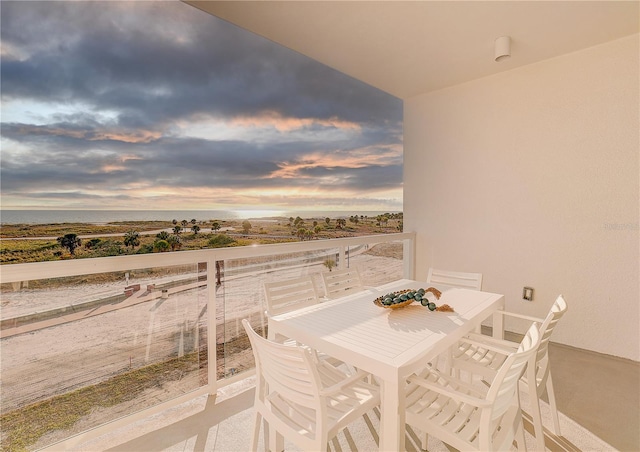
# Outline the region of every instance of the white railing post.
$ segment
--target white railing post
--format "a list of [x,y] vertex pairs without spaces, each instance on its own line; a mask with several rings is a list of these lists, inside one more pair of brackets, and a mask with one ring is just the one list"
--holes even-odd
[[415,279],[415,235],[411,238],[403,240],[403,277],[406,279]]
[[217,281],[216,266],[217,256],[215,252],[207,261],[207,329],[207,360],[208,366],[207,383],[209,395],[216,395],[217,391],[217,332],[216,317],[217,301],[216,297],[217,287]]

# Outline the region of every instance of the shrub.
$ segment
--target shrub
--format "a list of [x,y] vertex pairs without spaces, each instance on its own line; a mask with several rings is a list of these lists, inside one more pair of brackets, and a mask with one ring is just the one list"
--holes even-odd
[[209,247],[215,248],[227,246],[228,245],[236,242],[236,240],[224,234],[217,234],[210,238],[208,242]]
[[169,250],[170,246],[168,242],[164,240],[157,240],[156,242],[155,240],[153,247],[155,252],[164,252]]

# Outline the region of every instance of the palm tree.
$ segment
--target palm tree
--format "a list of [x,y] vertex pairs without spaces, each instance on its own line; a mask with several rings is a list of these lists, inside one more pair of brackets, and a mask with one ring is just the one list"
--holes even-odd
[[182,229],[183,228],[179,225],[176,225],[173,229],[173,231],[175,235],[179,235],[181,233]]
[[177,225],[178,222],[177,219],[173,219],[172,222],[173,225]]
[[81,239],[75,233],[70,233],[56,239],[62,247],[69,249],[71,255],[75,255],[75,249],[81,245]]
[[326,217],[325,220],[326,225],[329,226],[331,219],[328,217]]
[[220,223],[216,221],[215,220],[212,224],[211,228],[214,232],[218,231],[221,227]]
[[249,232],[252,226],[250,222],[248,220],[244,220],[242,223],[243,232],[245,233],[245,234]]
[[194,217],[194,219],[191,219],[191,224],[194,225],[198,222],[197,221]]
[[182,246],[181,240],[179,236],[177,235],[171,235],[167,238],[166,242],[170,245],[172,251],[174,251]]
[[200,230],[201,229],[199,225],[195,224],[192,224],[191,229],[194,234],[194,235],[198,235],[197,234]]
[[182,220],[181,223],[182,227],[185,228],[186,228],[189,223],[187,220]]
[[156,234],[156,238],[161,239],[159,240],[164,240],[166,241],[169,237],[169,233],[166,231],[161,231],[160,233]]
[[135,230],[131,230],[126,233],[124,239],[124,245],[127,247],[131,246],[132,250],[137,246],[140,245],[139,233]]

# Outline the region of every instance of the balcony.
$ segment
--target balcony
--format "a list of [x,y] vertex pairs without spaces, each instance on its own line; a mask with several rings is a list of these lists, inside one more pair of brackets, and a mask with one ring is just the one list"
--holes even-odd
[[[11,450],[42,448],[86,430],[89,436],[111,429],[119,423],[128,424],[158,411],[207,394],[216,394],[219,388],[247,377],[253,369],[253,357],[240,320],[248,317],[255,329],[266,333],[262,282],[311,274],[319,290],[322,284],[320,273],[328,270],[327,261],[333,261],[338,267],[357,267],[365,284],[375,286],[413,275],[414,233],[401,233],[352,238],[283,244],[13,265],[3,267],[1,277],[2,298],[1,343],[3,442]],[[18,432],[25,426],[33,430],[26,435]]]
[[[239,321],[248,317],[256,330],[266,332],[262,281],[313,274],[320,288],[320,273],[327,270],[324,262],[330,258],[342,266],[357,266],[366,285],[376,286],[404,277],[414,277],[415,234],[403,233],[299,243],[5,266],[2,272],[2,386],[3,450],[108,450],[246,450],[249,444],[253,395],[253,358]],[[565,438],[547,438],[553,451],[599,445],[597,437],[622,450],[633,450],[639,443],[637,436],[624,426],[637,425],[638,369],[636,363],[554,344],[551,356],[560,409],[566,416]],[[359,451],[374,446],[377,437],[362,425],[349,433]],[[39,427],[28,435],[8,436],[12,413],[21,413],[19,423]],[[370,413],[373,429],[380,413]],[[415,439],[409,433],[408,448],[415,447]],[[629,422],[615,421],[622,412]],[[577,435],[588,431],[586,440]],[[31,443],[19,442],[31,437]]]

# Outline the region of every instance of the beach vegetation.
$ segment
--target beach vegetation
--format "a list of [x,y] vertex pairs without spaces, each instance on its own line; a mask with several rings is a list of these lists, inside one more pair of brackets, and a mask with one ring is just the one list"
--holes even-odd
[[168,251],[171,247],[167,240],[156,240],[153,246],[154,252],[164,252]]
[[85,241],[84,246],[85,248],[90,250],[93,249],[100,247],[102,240],[103,239],[97,238],[92,238],[92,239]]
[[179,235],[174,234],[167,237],[166,241],[169,245],[170,246],[172,251],[174,251],[181,248],[182,244],[182,241]]
[[236,242],[236,240],[229,236],[225,234],[218,234],[211,237],[208,241],[209,247],[214,248],[218,248],[228,246]]
[[[159,252],[154,245],[158,239],[169,243],[169,250],[196,250],[229,246],[250,246],[256,244],[270,244],[292,242],[300,240],[340,238],[402,231],[402,213],[387,214],[387,226],[378,223],[377,217],[360,217],[357,223],[340,218],[335,220],[330,218],[281,218],[251,221],[251,229],[245,230],[241,219],[211,221],[211,232],[200,229],[197,234],[181,234],[184,230],[177,220],[157,221],[129,221],[99,224],[70,223],[26,226],[22,224],[3,224],[0,230],[0,264],[9,264],[63,260],[71,257],[78,259]],[[82,239],[82,246],[75,248],[73,256],[57,242],[57,237],[71,234],[90,236]],[[134,247],[124,243],[123,237],[132,230],[138,232],[139,244]],[[304,229],[304,235],[298,235],[299,229]],[[174,234],[180,240],[170,239]],[[293,227],[294,222],[300,226]]]
[[141,245],[137,252],[137,254],[149,254],[154,252],[154,250],[153,243],[147,243]]
[[249,232],[250,231],[252,227],[251,223],[247,220],[244,220],[242,223],[242,229],[245,234]]
[[140,245],[140,235],[137,231],[133,230],[131,230],[126,233],[124,237],[124,245],[127,247],[131,247],[132,251],[135,247]]
[[69,233],[62,236],[57,238],[57,240],[61,247],[68,249],[71,255],[75,255],[75,249],[81,246],[81,239],[74,233]]
[[328,258],[322,264],[331,272],[334,267],[336,266],[336,262],[334,259]]
[[145,391],[160,387],[169,382],[183,379],[185,374],[195,372],[204,365],[203,359],[196,353],[191,353],[184,356],[119,374],[103,382],[89,386],[14,410],[0,416],[3,432],[2,451],[16,452],[20,451],[33,450],[33,446],[43,436],[54,431],[68,429],[99,407],[110,407],[133,400]]

